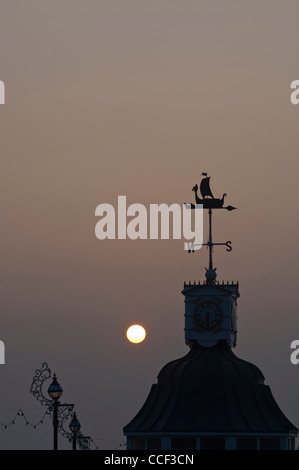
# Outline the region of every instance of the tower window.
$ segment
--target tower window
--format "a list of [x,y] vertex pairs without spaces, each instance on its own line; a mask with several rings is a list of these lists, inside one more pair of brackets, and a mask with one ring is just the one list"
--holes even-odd
[[225,450],[225,438],[201,438],[200,441],[200,450]]
[[196,450],[196,438],[194,437],[175,437],[177,438],[172,438],[172,450]]
[[260,440],[260,449],[263,450],[280,450],[280,439],[278,438],[263,438],[261,439]]
[[255,438],[238,438],[237,441],[237,450],[257,450],[257,439]]
[[294,444],[295,442],[293,438],[289,438],[288,441],[288,450],[293,450],[295,449]]
[[161,450],[161,438],[147,438],[147,449],[150,450]]
[[145,448],[145,439],[143,438],[132,438],[131,441],[131,446],[132,450],[144,450]]

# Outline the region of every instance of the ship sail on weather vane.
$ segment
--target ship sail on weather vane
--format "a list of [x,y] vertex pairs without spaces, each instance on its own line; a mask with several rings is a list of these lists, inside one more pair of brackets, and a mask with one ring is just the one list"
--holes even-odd
[[223,207],[224,199],[227,195],[225,192],[221,198],[223,199],[215,198],[211,190],[210,185],[210,177],[207,176],[207,173],[201,173],[204,177],[200,184],[200,191],[202,199],[198,196],[198,185],[196,184],[192,189],[195,193],[195,198],[196,204],[202,204],[204,209],[214,209],[218,208],[218,209],[222,208],[226,209],[230,211],[235,209],[234,207],[230,206]]
[[[198,205],[202,205],[203,209],[209,209],[209,238],[207,243],[202,244],[202,246],[207,246],[209,249],[209,269],[206,268],[206,273],[207,283],[212,284],[215,282],[216,276],[216,268],[213,267],[213,246],[225,245],[227,248],[227,252],[232,250],[231,244],[231,240],[224,243],[214,243],[212,240],[212,209],[225,209],[229,211],[236,209],[235,207],[231,206],[224,206],[224,199],[227,195],[225,192],[221,198],[215,198],[211,190],[210,185],[210,178],[207,173],[202,173],[203,178],[202,178],[199,189],[200,190],[201,198],[198,194],[198,185],[196,184],[192,189],[195,194],[195,204],[185,204],[186,209],[196,209]],[[195,245],[192,243],[190,243],[188,252],[194,252]]]
[[204,199],[207,196],[212,196],[210,197],[214,198],[210,188],[210,177],[207,176],[207,173],[202,173],[203,176],[205,176],[205,178],[203,178],[200,184],[200,191]]

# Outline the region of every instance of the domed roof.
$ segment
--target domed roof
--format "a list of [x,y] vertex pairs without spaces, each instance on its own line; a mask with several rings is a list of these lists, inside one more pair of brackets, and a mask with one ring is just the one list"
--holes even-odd
[[262,373],[256,366],[249,362],[239,359],[232,351],[225,341],[219,341],[216,346],[210,348],[202,347],[196,341],[192,346],[190,352],[182,358],[170,362],[162,368],[158,376],[158,382],[171,381],[199,381],[203,382],[214,381],[229,381],[233,380],[258,383],[264,383],[264,377]]
[[268,386],[264,384],[264,377],[260,370],[254,365],[237,357],[225,341],[219,341],[215,347],[207,348],[201,346],[195,342],[187,355],[164,366],[158,376],[158,383],[153,385],[145,403],[139,412],[124,429],[124,433],[152,432],[159,433],[171,432],[194,433],[273,433],[288,434],[292,432],[296,433],[297,429],[284,415],[278,406]]

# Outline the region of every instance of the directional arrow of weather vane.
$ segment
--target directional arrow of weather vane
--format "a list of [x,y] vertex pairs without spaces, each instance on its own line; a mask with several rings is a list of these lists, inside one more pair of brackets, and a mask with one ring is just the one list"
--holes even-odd
[[[231,211],[237,209],[237,208],[230,205],[229,206],[221,207],[217,207],[217,209],[225,209],[229,211]],[[195,204],[189,203],[191,204],[184,203],[184,205],[185,205],[187,209],[196,209],[196,208]],[[202,207],[205,208],[209,208],[207,207]],[[216,209],[215,207],[214,209]]]

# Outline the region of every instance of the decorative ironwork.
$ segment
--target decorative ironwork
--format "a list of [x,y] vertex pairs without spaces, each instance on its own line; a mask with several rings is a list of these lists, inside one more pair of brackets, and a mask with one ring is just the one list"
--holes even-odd
[[[34,427],[43,422],[43,418],[47,415],[51,415],[53,422],[54,414],[53,415],[54,409],[53,401],[43,395],[43,386],[45,381],[52,378],[52,374],[48,365],[45,361],[39,369],[35,370],[35,374],[30,389],[30,393],[43,405],[47,407],[47,409],[40,423],[34,425]],[[60,435],[72,442],[73,436],[70,432],[65,429],[65,425],[70,419],[72,415],[74,407],[74,404],[63,403],[57,402],[58,425],[57,430]],[[97,450],[98,448],[90,436],[85,436],[80,432],[77,433],[77,442],[80,450],[90,450],[90,444],[92,443]],[[24,416],[22,410],[19,410],[18,415]],[[6,425],[4,426],[6,427],[10,424],[14,424],[14,420]],[[31,424],[27,419],[25,424]]]
[[65,438],[69,439],[71,435],[64,427],[65,424],[67,420],[70,420],[74,408],[74,404],[60,404],[59,402],[58,407],[58,432]]
[[[90,450],[90,446],[91,442],[94,443],[96,449],[99,449],[98,448],[90,436],[84,436],[80,430],[76,434],[76,439],[78,447],[79,445],[80,450]],[[69,442],[73,442],[73,433],[68,431],[64,428],[64,424],[66,420],[71,416],[69,415],[65,417],[65,418],[61,424],[59,428],[60,428],[60,432],[63,436],[63,437],[67,438]]]
[[78,433],[77,434],[77,443],[81,451],[82,450],[90,450],[91,437],[89,436],[85,436],[80,432]]
[[45,406],[52,407],[52,401],[48,398],[45,397],[42,390],[43,385],[45,381],[51,378],[51,371],[46,362],[44,362],[41,368],[36,370],[35,371],[35,375],[32,382],[30,389],[30,393],[32,393],[35,398],[43,405]]
[[[30,389],[30,391],[33,395],[42,405],[47,406],[47,414],[51,414],[52,419],[53,421],[53,412],[54,410],[53,401],[47,398],[43,393],[43,386],[45,381],[52,378],[51,370],[46,362],[44,362],[41,368],[36,370]],[[74,404],[62,404],[58,402],[56,406],[57,406],[58,420],[58,432],[64,437],[69,439],[69,434],[64,428],[64,424],[70,417],[74,408]]]

